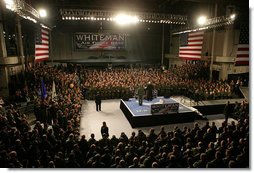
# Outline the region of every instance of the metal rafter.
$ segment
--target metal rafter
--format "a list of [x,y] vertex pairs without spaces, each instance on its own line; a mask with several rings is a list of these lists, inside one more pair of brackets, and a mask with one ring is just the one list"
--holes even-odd
[[33,7],[28,4],[23,0],[13,0],[13,3],[6,3],[6,8],[16,13],[20,16],[24,18],[32,21],[36,23],[37,23],[37,20],[41,18],[40,17],[38,11],[33,8]]
[[31,6],[24,1],[22,0],[16,0],[17,4],[17,9],[22,12],[28,14],[29,14],[34,17],[38,19],[40,18],[38,11],[36,10]]
[[[96,20],[113,19],[118,13],[117,11],[97,10],[77,9],[60,9],[60,13],[62,17],[63,20],[88,20],[92,18]],[[187,16],[183,15],[179,15],[162,13],[142,12],[125,12],[126,14],[136,16],[139,18],[140,22],[162,23],[184,24],[185,24],[187,20]]]
[[33,21],[34,23],[38,23],[37,22],[43,27],[50,29],[49,27],[44,24],[44,22],[42,22],[40,17],[39,12],[30,5],[28,4],[23,0],[13,0],[14,3],[10,5],[12,6],[6,4],[6,8],[14,12],[19,16],[25,19]]
[[217,17],[209,19],[208,19],[205,25],[197,27],[198,26],[194,27],[187,27],[183,29],[179,30],[177,30],[173,31],[173,35],[181,34],[182,33],[192,32],[198,30],[204,30],[209,29],[216,28],[228,25],[234,24],[235,19],[230,16],[219,16],[221,17]]

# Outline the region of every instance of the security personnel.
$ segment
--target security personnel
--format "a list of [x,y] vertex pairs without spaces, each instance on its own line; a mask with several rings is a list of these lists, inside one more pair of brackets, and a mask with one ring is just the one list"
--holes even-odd
[[96,111],[101,111],[101,96],[99,92],[98,91],[95,97],[96,109]]

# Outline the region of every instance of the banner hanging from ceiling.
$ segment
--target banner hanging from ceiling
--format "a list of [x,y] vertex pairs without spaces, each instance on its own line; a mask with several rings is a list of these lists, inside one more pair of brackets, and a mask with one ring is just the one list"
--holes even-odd
[[73,37],[73,46],[74,50],[78,51],[87,50],[121,50],[125,49],[125,46],[126,34],[111,34],[91,33],[75,33]]

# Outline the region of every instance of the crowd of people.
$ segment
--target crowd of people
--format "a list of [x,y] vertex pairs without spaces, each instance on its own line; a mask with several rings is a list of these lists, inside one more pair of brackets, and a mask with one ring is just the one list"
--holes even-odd
[[[69,72],[63,68],[54,68],[46,66],[38,67],[30,72],[34,74],[33,78],[35,82],[33,89],[36,93],[34,99],[34,113],[36,117],[36,120],[40,121],[43,123],[53,124],[51,123],[58,121],[59,125],[63,124],[65,130],[66,129],[69,121],[79,127],[80,116],[81,106],[81,93],[79,85],[79,77],[75,73]],[[42,81],[45,85],[45,88],[47,96],[43,99],[42,86]],[[53,84],[53,80],[55,84],[56,97],[52,98]]]
[[223,122],[221,126],[217,127],[213,121],[210,125],[208,121],[203,127],[196,122],[192,128],[185,127],[181,129],[175,126],[174,130],[169,131],[163,127],[157,133],[152,127],[147,135],[140,129],[137,134],[134,131],[129,137],[123,131],[118,139],[114,134],[109,134],[109,128],[104,121],[101,130],[102,137],[96,140],[94,133],[89,137],[79,134],[71,120],[67,122],[68,125],[66,129],[56,121],[51,126],[46,123],[37,122],[33,127],[28,124],[27,116],[21,113],[12,105],[4,110],[1,107],[0,116],[0,167],[17,168],[249,168],[249,122],[248,111],[245,103],[236,106],[234,113],[242,113],[237,122],[233,121],[228,123]]
[[[244,102],[235,104],[234,110],[231,115],[238,119],[237,124],[233,121],[229,123],[224,122],[220,127],[216,127],[214,122],[210,125],[208,121],[205,126],[201,127],[196,123],[192,129],[185,127],[182,129],[175,127],[173,131],[168,131],[164,127],[158,132],[151,128],[149,134],[146,134],[140,129],[137,134],[134,131],[129,137],[123,131],[118,139],[115,134],[109,134],[109,128],[104,121],[101,130],[102,137],[96,141],[94,134],[89,137],[79,134],[82,92],[82,87],[94,87],[103,91],[103,89],[112,89],[111,86],[122,88],[128,86],[129,92],[134,92],[136,86],[144,86],[149,80],[157,88],[164,86],[175,86],[175,89],[185,87],[186,82],[193,83],[192,87],[202,90],[208,87],[223,89],[229,87],[227,83],[221,81],[214,83],[210,83],[206,81],[198,80],[196,85],[192,79],[183,79],[178,77],[171,71],[163,71],[160,69],[144,69],[140,68],[128,69],[113,69],[109,71],[98,70],[82,69],[77,73],[76,70],[66,68],[62,66],[57,67],[41,66],[28,70],[27,88],[23,90],[34,104],[34,114],[36,118],[36,122],[33,126],[28,123],[28,116],[20,112],[16,105],[6,105],[3,99],[0,99],[0,167],[17,168],[206,168],[245,168],[249,167],[249,112],[248,103]],[[55,84],[57,96],[53,95],[53,80]],[[45,86],[45,91],[41,87]],[[88,88],[88,93],[92,91]]]
[[[227,81],[210,81],[203,77],[199,77],[207,69],[205,65],[195,64],[189,64],[178,67],[175,67],[168,70],[163,70],[160,68],[144,68],[140,67],[136,68],[125,68],[101,69],[82,69],[80,73],[81,76],[82,90],[85,90],[85,94],[87,99],[93,99],[96,92],[100,91],[103,99],[122,98],[126,96],[130,97],[134,97],[137,90],[140,86],[145,88],[149,82],[153,85],[155,90],[157,90],[158,95],[163,96],[167,95],[170,96],[179,95],[183,95],[191,98],[195,100],[202,100],[225,99],[232,98],[234,94],[233,90]],[[182,77],[188,73],[189,73],[189,77]]]
[[209,68],[209,64],[205,62],[199,61],[195,63],[186,63],[180,66],[172,66],[171,69],[173,73],[182,78],[189,79],[209,79],[209,72],[210,74]]

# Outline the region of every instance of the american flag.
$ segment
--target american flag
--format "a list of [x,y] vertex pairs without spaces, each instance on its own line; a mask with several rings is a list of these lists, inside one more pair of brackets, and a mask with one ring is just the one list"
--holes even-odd
[[239,42],[236,55],[236,59],[235,64],[236,66],[240,66],[249,65],[249,29],[248,25],[242,25],[240,29],[240,33]]
[[200,32],[194,32],[181,34],[180,39],[179,56],[181,58],[188,60],[199,60],[201,57],[203,41],[204,32],[202,31],[198,31]]
[[44,28],[40,28],[36,34],[35,47],[35,62],[39,62],[41,61],[48,60],[49,58],[49,30]]

